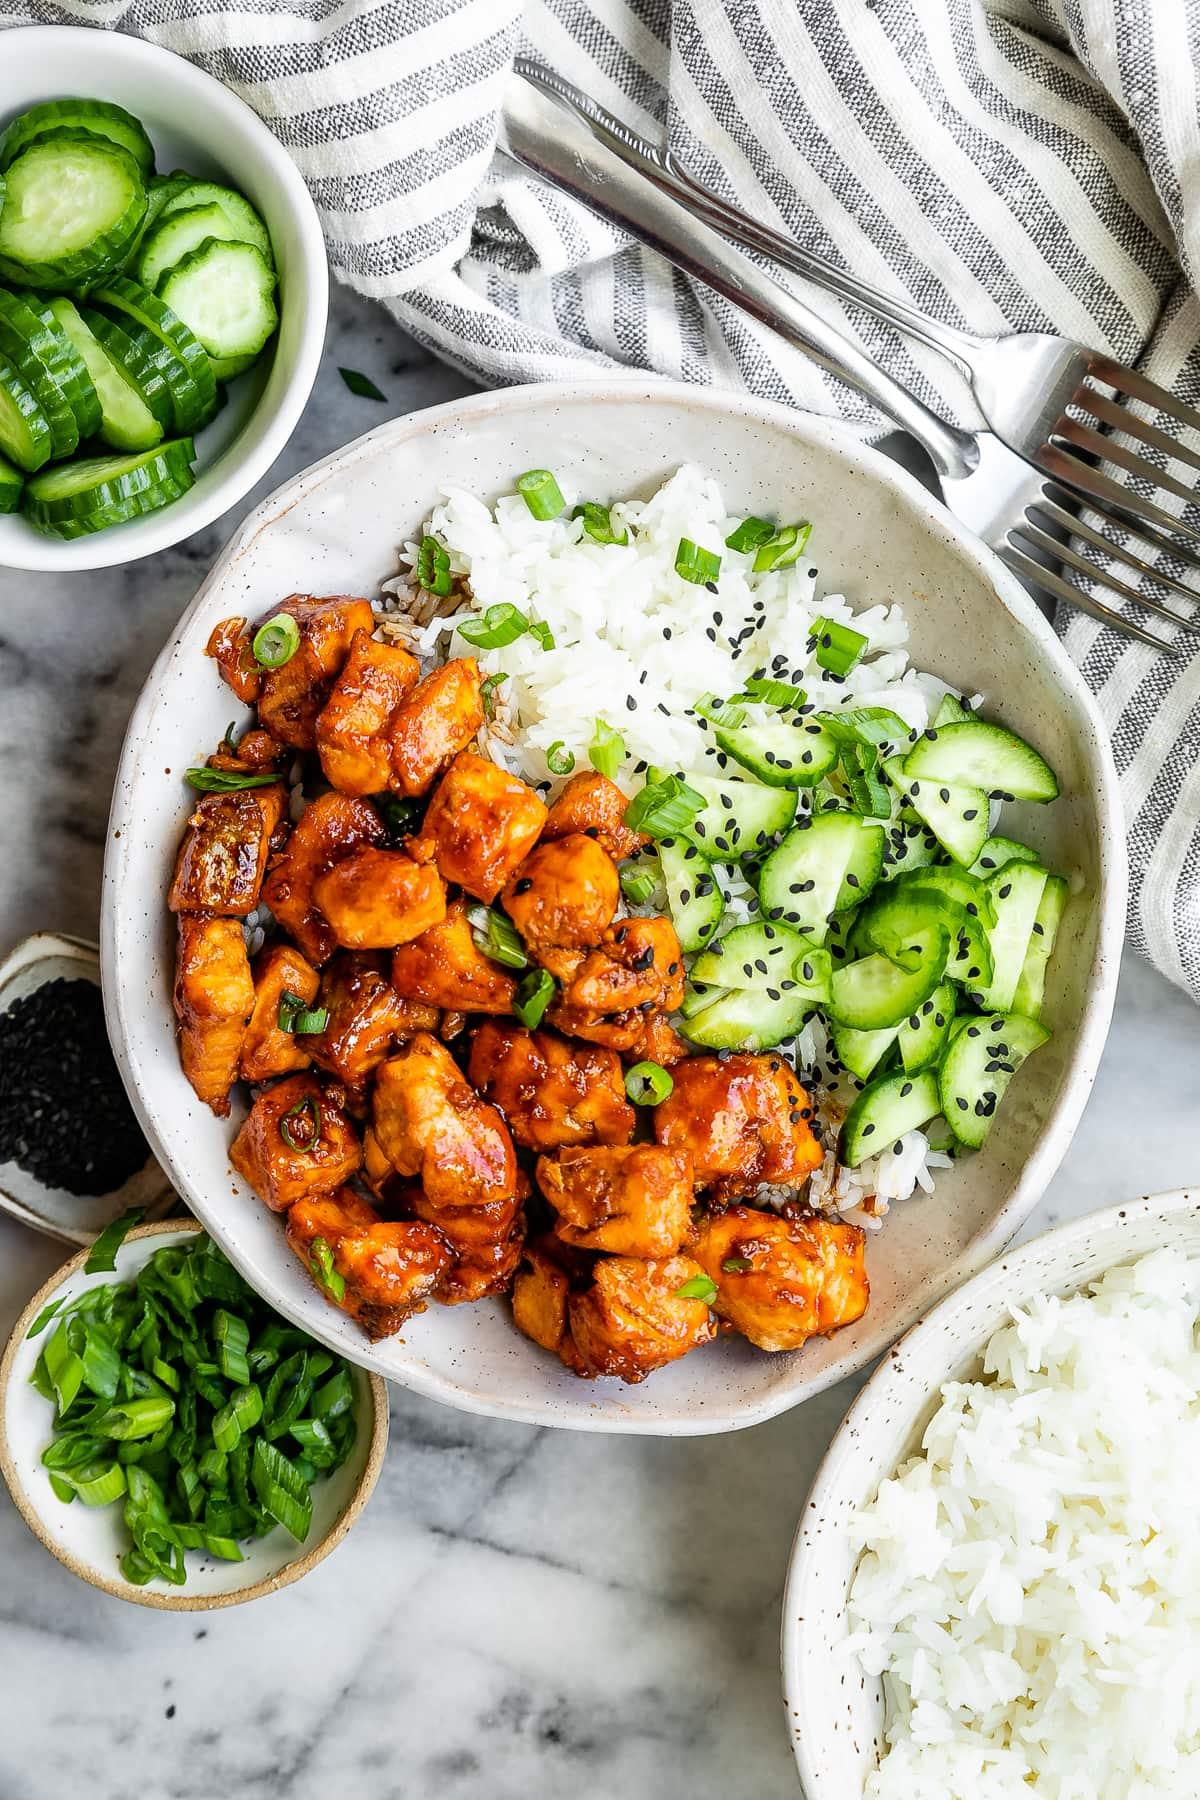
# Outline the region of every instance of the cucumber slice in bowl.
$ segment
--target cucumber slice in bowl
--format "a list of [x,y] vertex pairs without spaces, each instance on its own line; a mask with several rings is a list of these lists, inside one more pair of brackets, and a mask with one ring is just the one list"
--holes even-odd
[[0,170],[5,169],[36,139],[50,133],[75,132],[116,144],[131,156],[146,177],[152,171],[155,158],[152,144],[141,122],[132,114],[113,102],[81,98],[69,98],[40,103],[28,109],[13,120],[0,139]]
[[208,241],[244,241],[224,211],[215,204],[185,207],[172,212],[164,221],[161,217],[152,230],[144,235],[136,266],[136,278],[153,292],[161,279],[185,257]]
[[767,786],[797,788],[815,786],[832,768],[838,759],[838,745],[832,736],[816,723],[775,721],[770,723],[733,728],[714,727],[713,737],[717,747]]
[[1013,999],[1013,1010],[1019,1014],[1037,1020],[1041,1015],[1047,969],[1068,896],[1068,885],[1065,879],[1050,874],[1047,879],[1038,907],[1033,929]]
[[0,273],[16,284],[58,293],[87,286],[118,266],[124,259],[145,215],[147,198],[138,165],[130,154],[113,143],[89,137],[38,137],[7,169],[5,202],[0,217]]
[[0,355],[0,450],[27,472],[36,471],[53,455],[53,435],[50,424],[36,397],[25,384],[13,366]]
[[1012,1008],[1027,954],[1034,936],[1039,910],[1048,878],[1047,872],[1036,864],[1012,863],[1001,870],[989,883],[996,921],[987,934],[993,961],[992,979],[980,988],[978,998],[981,1005],[993,1011],[1006,1012]]
[[24,473],[0,454],[0,514],[8,514],[18,511],[25,482]]
[[140,284],[125,277],[117,277],[94,289],[90,297],[93,304],[125,329],[140,328],[158,339],[168,353],[161,370],[172,398],[174,429],[182,435],[200,429],[212,416],[216,408],[216,386],[211,364],[205,351],[193,333],[164,302]]
[[1018,841],[1001,836],[988,837],[979,856],[969,870],[973,876],[985,880],[1013,861],[1037,863],[1039,859],[1036,852]]
[[933,927],[913,938],[920,943],[924,955],[916,969],[904,969],[877,952],[838,967],[832,973],[827,1011],[834,1023],[860,1030],[878,1030],[903,1024],[930,997],[942,981],[948,953],[948,938],[944,929]]
[[984,1144],[997,1109],[1012,1078],[1027,1057],[1046,1042],[1051,1034],[1039,1023],[1019,1015],[983,1014],[969,1021],[955,1035],[943,1063],[939,1078],[940,1104],[951,1130],[961,1144],[976,1150]]
[[829,998],[832,960],[829,952],[806,941],[798,932],[775,924],[751,924],[736,926],[695,959],[689,974],[693,983],[762,993],[773,999],[802,987],[811,996],[809,1004]]
[[668,838],[659,841],[658,848],[663,881],[667,891],[668,907],[682,950],[691,953],[702,949],[711,942],[725,908],[725,894],[715,871],[693,843],[681,839]]
[[684,1019],[681,1024],[682,1033],[695,1045],[716,1050],[731,1049],[751,1052],[771,1048],[796,1035],[821,1001],[802,988],[772,1000],[763,992],[754,990],[733,990],[721,993],[701,1010]]
[[990,811],[987,795],[982,788],[938,779],[919,778],[909,773],[907,759],[892,758],[884,766],[885,774],[906,797],[912,809],[956,862],[968,867],[976,861],[988,836]]
[[35,398],[50,428],[53,458],[71,456],[80,442],[79,419],[66,390],[58,381],[55,370],[59,345],[64,341],[55,326],[53,331],[21,297],[0,288],[0,354],[12,364],[21,380]]
[[30,524],[47,534],[65,541],[80,538],[132,520],[165,507],[183,496],[194,484],[194,474],[189,470],[178,478],[160,483],[130,496],[125,500],[107,505],[99,511],[72,518],[54,519],[46,517],[33,505],[23,504],[23,512]]
[[910,1131],[917,1130],[940,1112],[942,1104],[937,1079],[931,1072],[913,1075],[904,1072],[884,1076],[873,1082],[860,1094],[844,1120],[839,1158],[848,1167],[856,1167],[868,1158],[890,1147]]
[[956,1007],[956,996],[950,982],[943,982],[901,1026],[898,1033],[898,1046],[905,1071],[911,1075],[939,1065],[950,1038]]
[[863,1082],[868,1081],[896,1043],[898,1032],[896,1027],[883,1028],[876,1031],[862,1031],[847,1027],[835,1026],[831,1033],[834,1052],[838,1059],[849,1072]]
[[164,430],[171,427],[174,414],[172,397],[161,367],[169,354],[157,339],[137,327],[128,332],[108,317],[85,306],[81,314],[85,324],[146,408]]
[[222,358],[258,354],[274,333],[279,322],[274,297],[275,274],[259,250],[247,243],[210,241],[184,258],[162,281],[160,299],[188,326],[211,357]]
[[[794,790],[771,788],[759,783],[726,776],[718,778],[687,773],[686,783],[704,797],[705,804],[687,828],[702,854],[713,860],[733,860],[760,855],[793,821],[797,802]],[[651,769],[648,780],[662,773]]]
[[904,759],[905,776],[981,788],[993,798],[1048,802],[1058,797],[1059,785],[1052,769],[1035,749],[1017,735],[998,725],[972,720],[928,731]]
[[257,248],[270,269],[274,267],[273,248],[267,228],[261,217],[245,197],[233,189],[215,183],[185,178],[169,197],[159,216],[164,219],[179,211],[205,206],[217,206],[232,229],[212,235],[242,242]]
[[72,301],[64,296],[55,296],[48,307],[61,329],[74,343],[90,374],[98,396],[101,410],[99,436],[116,450],[137,451],[152,448],[161,441],[165,429],[89,328]]
[[864,820],[855,814],[838,811],[819,814],[797,825],[763,863],[759,892],[761,905],[771,919],[784,922],[820,944],[824,939],[830,915],[859,903],[876,884],[882,868],[885,834],[883,826]]
[[175,439],[140,454],[89,458],[41,471],[26,486],[25,509],[39,523],[52,525],[118,511],[125,503],[167,485],[190,480],[194,449],[191,439]]

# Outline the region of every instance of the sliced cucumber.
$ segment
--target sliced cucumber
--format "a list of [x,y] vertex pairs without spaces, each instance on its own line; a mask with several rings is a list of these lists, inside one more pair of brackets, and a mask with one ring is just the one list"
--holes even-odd
[[987,1137],[993,1119],[1012,1077],[1025,1059],[1048,1040],[1050,1033],[1036,1021],[1015,1015],[982,1014],[970,1020],[955,1036],[942,1065],[939,1078],[940,1107],[957,1140],[970,1148],[979,1148]]
[[88,370],[98,394],[101,411],[99,436],[116,450],[137,451],[152,448],[161,441],[164,429],[89,328],[72,301],[64,296],[56,296],[49,303],[49,308],[62,330],[74,343]]
[[905,970],[881,954],[872,954],[834,969],[828,1011],[834,1022],[860,1030],[876,1030],[899,1025],[920,1008],[942,981],[947,959],[948,942],[944,930],[932,930],[923,935],[924,958],[916,969]]
[[854,906],[834,914],[827,925],[825,937],[825,944],[829,951],[834,964],[853,959],[850,944],[859,909]]
[[169,198],[159,217],[166,218],[179,211],[214,205],[220,209],[232,228],[228,235],[256,248],[270,267],[274,267],[273,248],[265,223],[246,198],[236,191],[218,184],[196,180],[184,180],[182,184]]
[[903,870],[916,869],[932,864],[943,854],[937,840],[921,820],[898,817],[885,827],[884,876]]
[[957,696],[948,692],[942,697],[931,721],[932,728],[936,730],[953,723],[969,722],[973,715]]
[[1063,878],[1051,875],[1047,878],[1038,907],[1031,937],[1013,999],[1013,1011],[1025,1017],[1039,1020],[1043,1003],[1047,968],[1068,896],[1068,884]]
[[121,266],[123,273],[135,274],[142,247],[158,221],[169,199],[192,182],[190,176],[178,174],[152,178],[147,187],[147,208],[140,227]]
[[33,472],[50,459],[54,446],[51,426],[36,397],[25,384],[13,366],[0,355],[0,449],[25,471]]
[[89,308],[84,308],[81,315],[86,325],[145,407],[164,429],[170,428],[174,414],[172,397],[161,369],[169,354],[159,341],[137,326],[128,332],[109,317]]
[[140,226],[148,204],[139,168],[133,156],[113,143],[92,137],[63,137],[52,134],[35,139],[7,168],[5,202],[0,217],[0,273],[19,285],[59,292],[85,287],[121,264]]
[[979,988],[977,995],[980,1005],[995,1012],[1010,1012],[1031,941],[1048,875],[1045,870],[1034,864],[1011,863],[992,877],[989,883],[996,923],[987,932],[993,960],[992,980]]
[[724,910],[726,897],[715,870],[692,842],[672,838],[661,840],[658,846],[663,881],[667,891],[669,912],[683,951],[688,954],[702,949],[712,941]]
[[818,943],[824,940],[830,914],[859,903],[878,881],[883,862],[884,828],[848,812],[824,812],[799,824],[766,859],[762,869],[759,892],[761,905],[772,919],[784,921]]
[[987,931],[978,920],[960,914],[957,936],[952,940],[951,953],[946,966],[946,978],[963,986],[975,997],[992,983],[994,972],[994,959]]
[[779,789],[723,775],[719,779],[688,773],[687,784],[704,796],[705,806],[687,829],[703,853],[710,858],[736,860],[759,855],[793,822],[797,798],[793,790]]
[[989,837],[969,872],[974,876],[985,880],[1000,869],[1014,861],[1037,863],[1039,859],[1033,850],[1017,841],[1001,836]]
[[80,442],[79,420],[68,394],[52,370],[58,344],[62,342],[61,333],[47,325],[25,300],[16,294],[0,289],[0,354],[14,366],[21,380],[36,399],[51,428],[53,457],[60,458],[72,454]]
[[1048,802],[1058,797],[1059,785],[1052,769],[1035,749],[1015,734],[998,725],[972,720],[926,732],[905,758],[905,774],[918,779],[981,788],[992,797]]
[[[951,857],[965,867],[974,864],[988,835],[990,810],[987,795],[978,787],[919,778],[908,772],[908,759],[892,758],[884,766],[889,778],[905,795],[914,812],[921,818]],[[947,730],[967,729],[963,727],[951,727]]]
[[693,1043],[704,1048],[756,1051],[772,1047],[795,1035],[819,1004],[819,1000],[801,988],[772,1000],[762,991],[749,990],[721,992],[712,1002],[682,1021],[681,1031]]
[[948,982],[943,982],[899,1028],[898,1046],[905,1071],[911,1075],[936,1066],[940,1062],[949,1040],[956,1004],[955,992]]
[[260,251],[249,243],[210,241],[187,256],[162,280],[160,298],[189,327],[211,357],[222,358],[255,354],[263,348],[278,326],[278,316],[273,295],[275,275]]
[[27,109],[10,124],[0,139],[0,169],[5,169],[35,140],[49,133],[76,132],[116,144],[133,158],[145,177],[154,167],[154,150],[145,129],[136,117],[115,103],[101,100],[72,98],[44,102]]
[[41,329],[35,342],[30,343],[31,351],[38,356],[65,396],[74,413],[81,441],[93,436],[99,427],[101,416],[99,396],[86,363],[71,337],[63,330],[51,305],[43,303],[37,306],[37,319]]
[[224,211],[212,203],[202,206],[182,207],[157,223],[143,238],[136,265],[136,279],[153,292],[161,278],[187,255],[209,240],[244,241]]
[[179,477],[156,484],[119,502],[114,502],[93,513],[67,518],[50,517],[28,502],[28,489],[21,509],[30,523],[47,534],[66,540],[79,538],[131,520],[169,505],[184,495],[195,484],[191,470],[185,470]]
[[154,488],[189,477],[194,451],[191,439],[173,440],[139,454],[81,459],[62,466],[49,468],[32,476],[26,487],[26,509],[48,522],[71,520],[101,513]]
[[814,786],[834,766],[838,757],[838,745],[833,737],[814,721],[790,723],[778,719],[769,723],[732,729],[714,728],[714,740],[719,748],[763,782],[772,787],[798,788]]
[[838,1059],[850,1073],[862,1081],[868,1081],[897,1041],[898,1030],[895,1026],[873,1031],[864,1031],[836,1025],[831,1034],[834,1051]]
[[858,1097],[847,1115],[843,1126],[839,1159],[848,1167],[856,1167],[868,1158],[893,1146],[910,1131],[918,1130],[941,1110],[938,1082],[932,1073],[912,1075],[903,1072],[881,1077],[869,1084]]
[[171,394],[176,432],[184,434],[200,429],[215,413],[216,389],[211,363],[202,345],[186,324],[174,314],[170,307],[140,284],[125,277],[117,277],[92,291],[91,301],[124,328],[139,327],[155,336],[170,354],[162,369]]
[[802,987],[815,999],[827,999],[830,991],[831,959],[828,951],[810,944],[797,932],[776,924],[754,923],[734,927],[694,960],[690,972],[692,981],[701,984],[763,993],[773,998]]
[[219,383],[227,382],[236,378],[253,366],[258,359],[258,353],[252,353],[247,355],[222,358],[209,357],[215,379]]
[[897,890],[910,894],[930,894],[986,924],[992,924],[994,917],[993,904],[987,883],[955,865],[944,864],[898,875],[893,885]]
[[25,481],[24,473],[0,454],[0,514],[9,514],[18,510]]

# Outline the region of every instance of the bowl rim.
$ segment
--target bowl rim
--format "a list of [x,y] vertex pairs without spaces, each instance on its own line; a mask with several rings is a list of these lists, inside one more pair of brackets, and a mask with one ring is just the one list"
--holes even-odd
[[[802,1391],[775,1391],[754,1404],[656,1417],[580,1409],[560,1417],[556,1405],[511,1404],[425,1369],[394,1371],[375,1363],[371,1344],[345,1345],[335,1313],[325,1333],[308,1318],[302,1326],[330,1348],[429,1398],[481,1415],[578,1430],[659,1436],[706,1435],[750,1427],[788,1410],[869,1363],[949,1290],[978,1271],[1011,1240],[1039,1199],[1070,1144],[1097,1071],[1114,1005],[1125,916],[1127,873],[1124,831],[1115,766],[1095,701],[1053,630],[1013,574],[913,476],[841,423],[741,393],[646,377],[533,384],[490,390],[409,414],[381,425],[295,475],[253,511],[223,549],[152,667],[130,717],[117,773],[106,841],[101,904],[101,963],[107,1025],[126,1088],[149,1141],[188,1203],[203,1218],[210,1207],[190,1189],[187,1168],[173,1166],[141,1094],[141,1076],[118,974],[118,912],[132,832],[140,741],[183,634],[266,528],[312,499],[325,482],[377,451],[447,425],[470,426],[498,414],[510,416],[580,401],[637,406],[685,403],[699,413],[729,414],[790,433],[845,460],[850,478],[865,477],[919,511],[951,544],[959,557],[1041,649],[1080,725],[1081,749],[1097,819],[1097,937],[1069,1075],[1010,1196],[953,1269],[930,1273],[899,1319],[885,1321],[816,1376],[797,1381]],[[240,1267],[217,1208],[207,1228]],[[268,1302],[290,1318],[287,1303]]]
[[[242,1604],[291,1586],[328,1557],[347,1535],[370,1499],[381,1472],[389,1434],[389,1405],[386,1383],[374,1372],[363,1370],[372,1413],[369,1451],[360,1478],[346,1506],[323,1537],[273,1574],[226,1593],[203,1595],[178,1591],[158,1592],[100,1574],[49,1533],[28,1494],[9,1444],[6,1401],[16,1358],[31,1325],[45,1305],[81,1270],[90,1250],[84,1248],[54,1272],[30,1299],[13,1325],[0,1364],[0,1471],[15,1506],[30,1531],[53,1556],[76,1576],[117,1599],[159,1610],[190,1612],[214,1610]],[[198,1219],[179,1218],[138,1225],[126,1235],[123,1244],[164,1236],[197,1235],[206,1229]]]
[[[145,39],[84,24],[15,24],[0,34],[3,38],[23,33],[21,47],[35,63],[87,37],[99,57],[108,56],[144,68],[178,90],[192,89],[209,111],[214,144],[224,121],[236,120],[251,139],[260,158],[277,176],[296,229],[302,287],[302,323],[295,362],[274,412],[252,452],[237,460],[206,496],[197,500],[193,493],[120,529],[65,542],[35,534],[27,541],[4,546],[2,568],[42,573],[85,573],[135,562],[173,547],[208,526],[237,503],[266,474],[287,445],[311,394],[322,360],[329,308],[329,270],[324,235],[316,207],[297,165],[258,113],[231,89],[178,52]],[[237,439],[225,454],[236,456]]]
[[[876,1413],[884,1406],[896,1382],[906,1379],[905,1353],[936,1337],[948,1321],[968,1315],[1001,1273],[1012,1278],[1015,1305],[1035,1292],[1054,1290],[1055,1282],[1044,1275],[1034,1288],[1025,1289],[1020,1278],[1027,1267],[1041,1259],[1050,1243],[1055,1247],[1055,1263],[1067,1264],[1075,1252],[1086,1249],[1095,1233],[1157,1216],[1167,1220],[1179,1211],[1200,1209],[1200,1188],[1176,1188],[1118,1203],[1047,1228],[1008,1253],[1003,1251],[948,1294],[899,1336],[855,1397],[829,1443],[801,1507],[788,1557],[780,1624],[780,1674],[789,1735],[803,1791],[812,1800],[823,1800],[828,1780],[811,1760],[802,1724],[812,1709],[803,1675],[799,1646],[800,1592],[806,1580],[810,1557],[818,1554],[816,1539],[805,1539],[812,1521],[824,1518],[841,1489],[845,1472],[873,1435]],[[1117,1254],[1096,1274],[1080,1278],[1077,1287],[1086,1285],[1133,1254]],[[931,1405],[944,1377],[922,1395],[922,1407]],[[986,1337],[976,1347],[981,1353]]]

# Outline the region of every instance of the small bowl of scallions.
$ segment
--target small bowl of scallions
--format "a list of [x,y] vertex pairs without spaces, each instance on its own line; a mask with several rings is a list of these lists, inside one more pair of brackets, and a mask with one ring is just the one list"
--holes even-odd
[[35,1535],[70,1571],[116,1597],[167,1610],[202,1610],[245,1602],[295,1582],[325,1558],[349,1531],[375,1488],[388,1438],[387,1392],[384,1382],[332,1354],[266,1307],[197,1222],[176,1220],[134,1227],[119,1220],[37,1292],[17,1322],[0,1364],[0,1469],[19,1511]]

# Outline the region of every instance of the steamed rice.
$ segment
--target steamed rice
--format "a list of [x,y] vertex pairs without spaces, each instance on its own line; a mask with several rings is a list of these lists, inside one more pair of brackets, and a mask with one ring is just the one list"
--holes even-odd
[[[495,760],[552,794],[563,783],[550,772],[545,753],[560,744],[585,769],[598,717],[622,735],[635,776],[656,764],[671,770],[718,773],[706,722],[693,711],[702,695],[730,696],[755,673],[802,685],[811,704],[830,712],[848,705],[890,707],[914,730],[923,731],[948,685],[908,664],[908,625],[900,606],[880,604],[856,613],[843,596],[818,593],[818,568],[805,557],[794,568],[755,574],[752,556],[727,549],[725,540],[741,520],[727,511],[717,481],[696,466],[684,465],[647,501],[618,501],[610,508],[614,531],[628,531],[627,546],[596,544],[569,514],[581,495],[564,488],[566,509],[553,520],[538,521],[519,494],[504,495],[492,507],[462,489],[449,489],[424,528],[446,548],[457,592],[442,602],[416,588],[417,540],[404,546],[405,573],[386,586],[393,607],[382,630],[425,660],[476,654],[485,675],[503,675],[480,741]],[[930,1151],[925,1133],[916,1132],[853,1171],[840,1167],[832,1151],[809,1185],[811,1203],[875,1226],[891,1201],[933,1187],[933,1172],[950,1158]],[[814,1018],[788,1049],[815,1081],[819,1116],[833,1133],[860,1084],[836,1073],[826,1029]],[[820,669],[807,654],[810,623],[817,615],[851,624],[870,639],[865,657],[842,681]],[[551,651],[527,633],[500,649],[481,651],[458,634],[457,623],[506,602],[553,632]],[[721,556],[720,575],[706,590],[675,572],[676,549],[683,537]],[[728,897],[725,927],[758,917],[757,896],[738,868],[717,870]],[[748,724],[769,710],[747,708]]]
[[947,1384],[918,1454],[889,1479],[851,1527],[864,1551],[851,1587],[848,1653],[871,1679],[882,1674],[886,1706],[885,1753],[865,1789],[867,1800],[1101,1800],[1188,1800],[1200,1793],[1200,1535],[1195,1524],[1200,1484],[1200,1263],[1165,1248],[1108,1274],[1081,1295],[1038,1298],[994,1334],[984,1354],[981,1380]]

